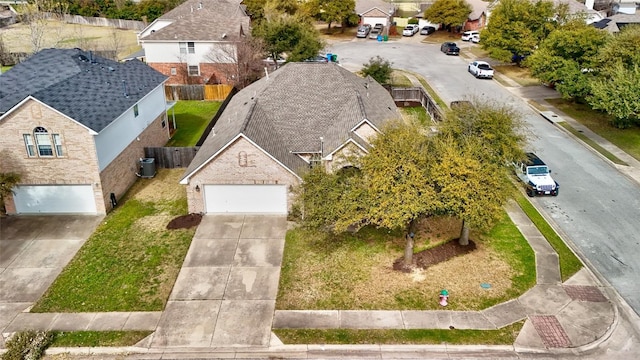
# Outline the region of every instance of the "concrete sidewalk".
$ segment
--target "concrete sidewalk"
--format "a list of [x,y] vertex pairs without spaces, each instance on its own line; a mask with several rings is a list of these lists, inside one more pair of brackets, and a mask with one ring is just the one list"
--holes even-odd
[[276,311],[274,323],[274,328],[361,329],[460,329],[494,330],[522,320],[527,320],[514,345],[518,351],[542,351],[559,348],[590,348],[596,345],[612,331],[617,319],[616,307],[604,296],[602,287],[585,267],[565,283],[561,283],[560,271],[557,254],[517,204],[511,203],[506,207],[510,217],[531,245],[536,257],[537,285],[518,298],[481,311],[414,311],[410,310],[398,311],[362,311],[344,310],[322,311]]

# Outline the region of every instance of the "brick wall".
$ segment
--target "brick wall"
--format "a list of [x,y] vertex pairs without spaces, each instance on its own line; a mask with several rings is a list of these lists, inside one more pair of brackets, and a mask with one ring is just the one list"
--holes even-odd
[[129,188],[137,179],[136,173],[139,173],[139,159],[144,157],[144,147],[157,147],[164,146],[167,142],[169,138],[168,126],[162,127],[162,121],[165,115],[163,112],[144,131],[102,171],[100,175],[103,195],[103,199],[107,209],[111,210],[110,194],[114,193],[119,200]]
[[[187,70],[187,63],[147,63],[154,69],[169,77],[166,84],[202,84],[206,83],[213,84],[229,84],[226,73],[223,69],[229,64],[220,64],[200,63],[200,76],[189,76]],[[171,75],[171,68],[176,68],[176,75]]]
[[[190,178],[187,188],[187,194],[190,214],[204,212],[204,194],[202,190],[205,184],[284,184],[289,185],[289,192],[288,205],[290,209],[293,196],[290,191],[294,185],[299,184],[299,179],[294,175],[244,138],[240,138],[212,161]],[[200,192],[195,191],[196,184],[200,188]]]
[[[100,189],[100,179],[95,144],[89,130],[73,121],[56,111],[34,100],[29,100],[0,122],[0,156],[2,160],[0,164],[0,171],[11,172],[18,172],[21,176],[21,184],[25,185],[64,184],[92,184],[98,213],[104,213],[105,209],[102,195]],[[63,157],[29,157],[26,151],[23,134],[33,134],[35,127],[43,127],[51,134],[61,134],[63,150]],[[15,208],[12,199],[7,199],[5,206],[9,214],[15,214]]]

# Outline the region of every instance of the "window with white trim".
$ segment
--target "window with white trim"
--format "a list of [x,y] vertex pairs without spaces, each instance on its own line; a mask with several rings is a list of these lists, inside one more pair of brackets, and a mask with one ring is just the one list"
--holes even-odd
[[33,139],[31,134],[24,134],[23,136],[27,152],[28,157],[34,157],[36,156],[35,151],[35,146],[33,142]]
[[200,75],[199,70],[199,65],[194,65],[196,66],[189,65],[188,68],[188,75],[191,76],[198,76]]
[[180,54],[184,55],[185,54],[195,54],[195,43],[193,42],[179,42]]
[[51,134],[43,127],[37,127],[33,130],[33,134],[23,134],[23,137],[28,157],[53,157],[55,156],[60,157],[64,156],[61,134]]

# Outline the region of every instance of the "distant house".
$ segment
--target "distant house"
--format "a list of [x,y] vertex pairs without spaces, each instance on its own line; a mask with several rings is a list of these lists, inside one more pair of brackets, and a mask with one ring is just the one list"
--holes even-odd
[[369,150],[371,137],[376,135],[384,122],[400,116],[392,97],[383,87],[370,77],[362,78],[333,63],[288,63],[278,70],[241,90],[233,97],[187,169],[181,181],[187,188],[189,212],[218,213],[263,213],[286,214],[291,205],[291,189],[300,182],[303,172],[311,166],[324,166],[333,170],[348,166],[344,155],[363,154]]
[[223,68],[236,65],[233,58],[234,44],[243,37],[250,35],[250,20],[239,0],[188,0],[155,20],[137,36],[143,48],[146,61],[150,66],[169,77],[168,84],[217,84],[233,82],[228,78]]
[[394,14],[396,9],[394,5],[388,2],[381,0],[356,0],[356,12],[360,19],[359,24],[371,24],[372,26],[378,23],[382,24],[386,27],[391,25],[391,18]]
[[121,63],[99,57],[79,49],[44,49],[0,75],[0,172],[18,172],[22,177],[11,198],[4,200],[7,214],[105,214],[112,206],[112,199],[117,201],[136,180],[145,146],[164,146],[169,137],[164,90],[165,76],[136,60]]
[[474,30],[479,30],[483,29],[486,25],[487,21],[487,8],[490,3],[486,1],[480,0],[465,0],[471,6],[472,10],[463,26],[463,31]]

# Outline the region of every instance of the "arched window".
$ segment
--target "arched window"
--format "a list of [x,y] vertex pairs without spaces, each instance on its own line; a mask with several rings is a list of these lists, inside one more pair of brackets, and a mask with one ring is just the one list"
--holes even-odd
[[[33,134],[24,134],[23,136],[28,156],[33,157],[37,156],[42,157],[54,157],[52,156],[63,157],[63,152],[62,141],[59,134],[50,134],[45,127],[37,127],[33,130]],[[55,154],[53,153],[55,148]]]

